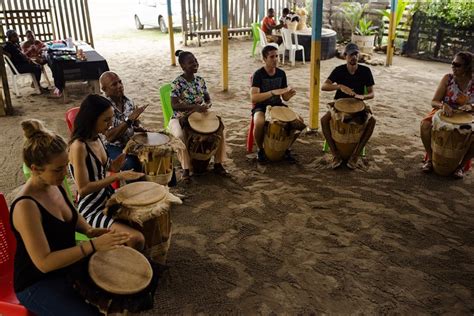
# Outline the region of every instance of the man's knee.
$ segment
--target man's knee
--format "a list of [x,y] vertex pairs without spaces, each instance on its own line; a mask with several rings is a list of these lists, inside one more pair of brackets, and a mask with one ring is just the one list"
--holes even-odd
[[263,127],[263,126],[265,122],[265,113],[260,111],[256,111],[253,116],[254,124],[255,127],[259,127],[259,128]]

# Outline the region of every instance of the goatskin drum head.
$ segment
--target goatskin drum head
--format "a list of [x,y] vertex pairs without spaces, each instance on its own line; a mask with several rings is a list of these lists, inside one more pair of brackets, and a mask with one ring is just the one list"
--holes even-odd
[[364,110],[366,106],[364,102],[355,98],[342,98],[337,100],[336,99],[334,106],[338,111],[350,114],[352,113],[356,113]]
[[445,116],[442,112],[440,115],[440,119],[446,122],[453,124],[458,124],[462,125],[463,124],[471,124],[473,121],[473,115],[470,113],[460,112],[456,112],[450,117]]
[[150,264],[146,258],[138,251],[129,247],[125,246],[105,251],[99,251],[93,254],[90,259],[88,268],[91,279],[101,288],[111,293],[123,295],[132,294],[139,292],[146,288],[149,284],[152,278],[153,272]]
[[131,137],[135,142],[151,146],[158,146],[163,145],[169,142],[170,138],[166,135],[161,133],[152,132],[149,132],[145,133],[137,133]]
[[188,121],[190,126],[194,131],[205,134],[212,133],[218,130],[219,126],[220,126],[220,122],[218,118],[214,112],[207,111],[205,112],[194,112],[188,117]]
[[129,207],[145,206],[156,203],[160,201],[165,198],[167,192],[164,186],[154,182],[145,181],[141,181],[128,184],[120,188],[115,192],[113,196],[116,200],[119,203]]
[[283,122],[289,122],[293,121],[297,119],[297,116],[295,112],[289,108],[285,106],[272,106],[271,109],[271,118],[274,120],[282,121]]

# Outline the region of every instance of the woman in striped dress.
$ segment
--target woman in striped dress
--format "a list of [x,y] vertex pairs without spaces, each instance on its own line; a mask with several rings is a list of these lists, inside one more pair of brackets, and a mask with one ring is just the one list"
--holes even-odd
[[[115,231],[129,232],[130,240],[127,245],[141,250],[144,246],[144,237],[141,232],[123,223],[118,222],[102,213],[106,203],[114,191],[110,184],[118,180],[136,180],[144,175],[133,170],[119,171],[125,160],[125,154],[120,155],[116,160],[111,161],[100,136],[111,126],[113,114],[113,108],[109,100],[101,96],[91,94],[86,97],[82,103],[74,123],[74,128],[70,143],[69,156],[70,163],[69,168],[77,187],[79,195],[78,211],[91,226],[99,228],[108,228]],[[107,176],[108,170],[118,173]]]

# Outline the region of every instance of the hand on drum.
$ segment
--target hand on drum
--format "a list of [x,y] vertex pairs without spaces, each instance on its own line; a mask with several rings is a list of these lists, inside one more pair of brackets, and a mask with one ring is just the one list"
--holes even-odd
[[288,86],[287,88],[275,89],[271,91],[273,95],[282,95],[291,91],[292,89],[291,90]]
[[350,96],[355,97],[355,95],[356,95],[352,89],[344,85],[340,84],[339,85],[339,90],[340,90],[344,93]]
[[133,121],[138,119],[138,118],[144,111],[148,106],[149,105],[144,105],[146,106],[138,107],[128,116],[129,119]]
[[288,89],[287,92],[285,92],[282,96],[285,100],[289,100],[290,99],[295,95],[296,95],[296,90],[290,87],[286,88]]
[[133,180],[137,180],[145,175],[143,174],[145,173],[137,172],[136,172],[132,170],[128,170],[124,171],[120,171],[117,175],[120,180],[126,180],[124,181]]
[[126,158],[126,154],[124,153],[122,153],[114,160],[111,162],[111,166],[110,167],[111,171],[116,172],[120,171],[120,170],[123,166],[125,163]]
[[473,105],[471,104],[466,104],[464,105],[460,107],[459,106],[459,110],[463,111],[470,112],[473,110]]
[[362,100],[363,102],[364,98],[364,95],[355,94],[354,97],[355,98],[359,100]]
[[453,114],[453,109],[447,104],[443,103],[442,106],[442,110],[444,115],[448,117],[451,117]]
[[130,236],[129,233],[125,232],[117,232],[113,230],[93,240],[96,251],[102,251],[116,248],[122,245],[123,245],[130,240]]
[[91,226],[90,230],[89,228],[85,234],[88,238],[93,238],[98,237],[111,231],[109,230],[111,229],[103,228],[92,228]]

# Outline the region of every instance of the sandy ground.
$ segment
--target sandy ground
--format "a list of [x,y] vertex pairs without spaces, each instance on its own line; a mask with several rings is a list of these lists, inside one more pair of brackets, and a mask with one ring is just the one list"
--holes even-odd
[[[189,47],[200,61],[200,73],[207,81],[215,109],[225,120],[229,160],[225,164],[232,176],[224,179],[211,174],[194,178],[191,185],[181,185],[175,190],[186,195],[183,205],[173,207],[174,234],[168,260],[170,269],[158,288],[154,309],[142,315],[169,314],[257,314],[457,314],[472,315],[474,311],[474,261],[473,174],[460,181],[420,173],[423,152],[419,134],[419,121],[430,108],[429,102],[440,78],[450,70],[448,65],[395,57],[393,67],[372,67],[376,83],[376,98],[369,102],[377,119],[375,132],[367,147],[367,156],[364,160],[365,168],[354,171],[343,168],[335,171],[328,169],[329,155],[322,153],[322,137],[319,133],[303,135],[293,148],[300,164],[290,165],[284,162],[258,166],[253,155],[246,155],[245,144],[249,115],[248,78],[262,63],[250,57],[251,41],[230,40],[230,92],[221,93],[219,41],[206,43],[201,48]],[[144,115],[144,124],[151,129],[162,128],[162,119],[158,88],[180,74],[180,67],[171,67],[167,40],[157,40],[157,30],[131,31],[129,36],[96,37],[96,48],[108,61],[110,68],[121,75],[128,95],[139,105],[151,104]],[[47,126],[68,137],[64,114],[68,108],[79,105],[87,90],[80,85],[73,85],[71,102],[65,105],[59,101],[31,95],[13,99],[17,115],[0,118],[2,133],[0,140],[0,191],[7,193],[10,202],[14,191],[24,182],[20,168],[22,135],[18,122],[32,117],[44,120]],[[284,66],[290,85],[298,91],[290,106],[308,120],[309,66],[297,63],[296,67]],[[321,77],[325,78],[341,60],[333,59],[321,62]],[[332,99],[333,93],[321,93],[321,114],[327,110],[325,104]],[[29,92],[28,82],[22,91]]]

